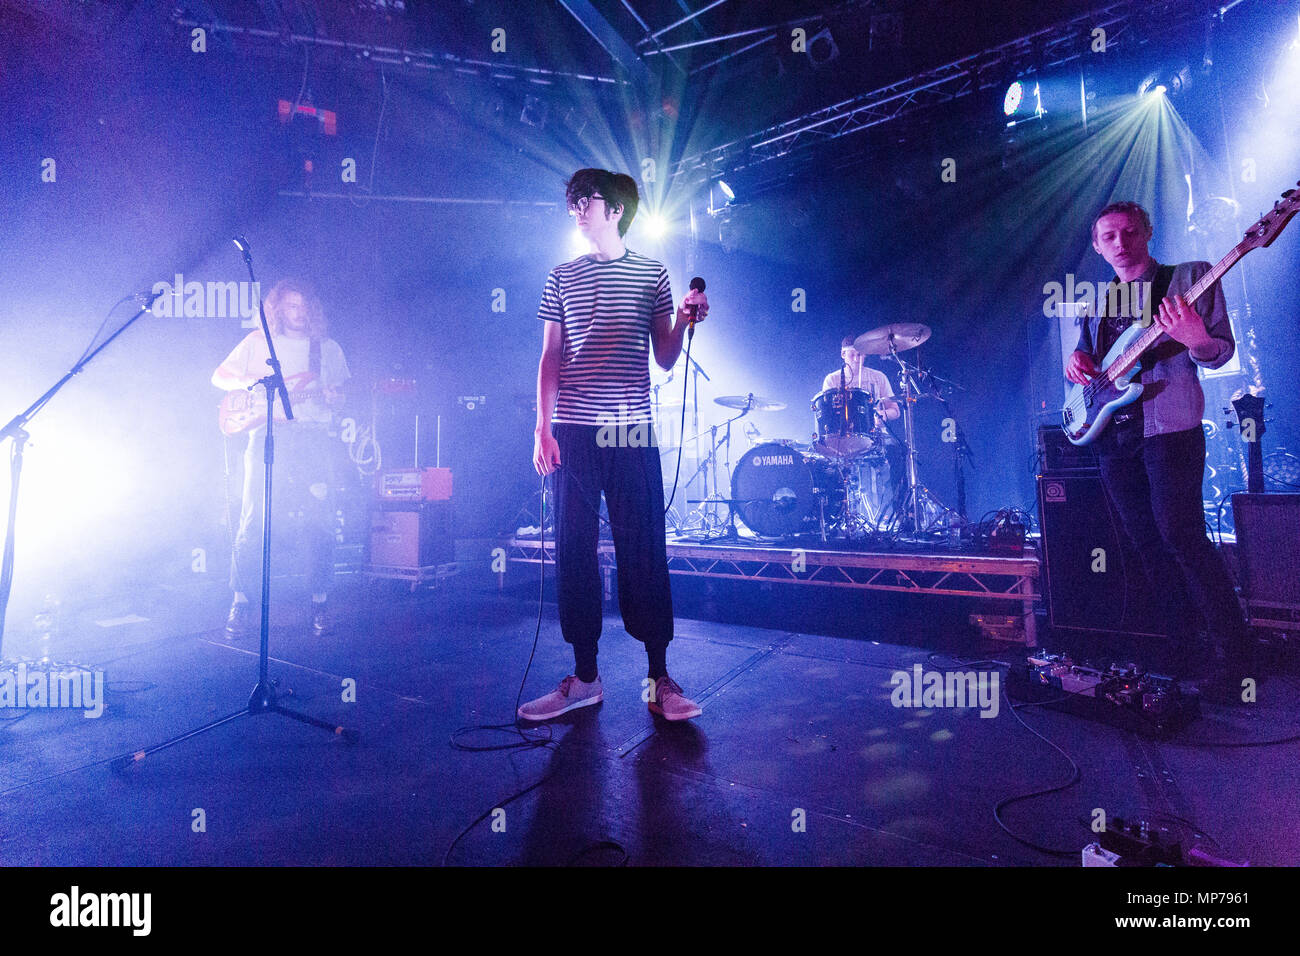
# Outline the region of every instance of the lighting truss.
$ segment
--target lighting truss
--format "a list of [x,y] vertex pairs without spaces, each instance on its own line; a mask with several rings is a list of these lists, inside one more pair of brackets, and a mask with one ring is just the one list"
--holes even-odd
[[734,173],[924,110],[1003,84],[1007,68],[1030,58],[1039,69],[1047,69],[1079,59],[1088,53],[1093,29],[1105,29],[1107,49],[1138,42],[1137,23],[1158,22],[1163,30],[1205,17],[1209,4],[1168,1],[1123,0],[999,45],[927,70],[682,159],[673,165],[671,175],[675,185],[690,187],[704,183],[719,170]]

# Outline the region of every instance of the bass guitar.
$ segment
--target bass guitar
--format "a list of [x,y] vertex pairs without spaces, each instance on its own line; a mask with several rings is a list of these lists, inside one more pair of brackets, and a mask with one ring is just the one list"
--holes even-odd
[[[1141,396],[1144,386],[1134,379],[1142,369],[1140,358],[1164,333],[1158,324],[1143,325],[1135,323],[1120,336],[1105,356],[1099,373],[1085,385],[1072,384],[1062,411],[1062,426],[1069,441],[1076,445],[1090,444],[1101,434],[1115,413]],[[1288,189],[1268,214],[1261,217],[1238,244],[1182,296],[1190,307],[1245,255],[1254,249],[1269,246],[1300,209],[1300,196],[1295,189]]]

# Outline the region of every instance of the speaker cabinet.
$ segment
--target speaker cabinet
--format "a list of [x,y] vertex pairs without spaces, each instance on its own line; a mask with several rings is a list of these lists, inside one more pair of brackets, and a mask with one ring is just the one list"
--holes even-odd
[[1165,636],[1166,628],[1148,593],[1145,577],[1120,528],[1120,523],[1097,475],[1038,476],[1038,501],[1042,542],[1044,589],[1047,599],[1049,621],[1053,628],[1119,634]]
[[1300,629],[1300,494],[1260,494],[1238,493],[1232,496],[1232,502],[1238,561],[1243,595],[1252,624],[1283,629]]
[[375,504],[371,514],[370,562],[371,568],[392,568],[412,571],[448,563],[454,561],[454,541],[451,530],[451,501],[410,502],[386,502]]

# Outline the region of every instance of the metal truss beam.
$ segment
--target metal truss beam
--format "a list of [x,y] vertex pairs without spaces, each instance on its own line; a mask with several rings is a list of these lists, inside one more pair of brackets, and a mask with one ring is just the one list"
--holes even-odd
[[574,17],[601,47],[636,83],[642,90],[653,91],[657,89],[657,81],[645,63],[624,39],[595,8],[589,0],[559,0],[560,4]]
[[[1022,606],[1032,647],[1034,633],[1032,611],[1038,599],[1039,560],[1035,557],[948,555],[939,554],[842,552],[825,550],[801,550],[799,571],[795,571],[792,551],[787,548],[667,544],[669,574],[713,578],[963,597],[1008,602]],[[523,563],[554,563],[554,542],[547,540],[544,551],[538,540],[513,538],[506,542],[507,560]],[[606,598],[610,596],[610,577],[616,565],[612,542],[599,542],[598,563],[604,577]]]
[[1163,27],[1206,17],[1208,4],[1163,0],[1153,3],[1142,0],[1123,0],[1002,44],[922,72],[679,160],[673,167],[670,175],[679,187],[701,184],[718,171],[732,173],[786,156],[1001,84],[1006,68],[1028,58],[1040,69],[1049,69],[1085,56],[1088,50],[1092,31],[1098,27],[1106,31],[1107,50],[1133,41],[1135,21],[1156,19]]
[[560,80],[578,80],[598,84],[625,85],[627,81],[611,76],[552,70],[506,63],[462,58],[452,54],[424,49],[403,48],[333,39],[327,37],[297,33],[286,34],[269,29],[195,20],[178,14],[172,21],[185,28],[202,27],[210,32],[242,37],[282,47],[286,44],[314,46],[352,54],[367,62],[416,71],[436,71],[477,76],[488,79],[519,80],[539,85],[551,85]]

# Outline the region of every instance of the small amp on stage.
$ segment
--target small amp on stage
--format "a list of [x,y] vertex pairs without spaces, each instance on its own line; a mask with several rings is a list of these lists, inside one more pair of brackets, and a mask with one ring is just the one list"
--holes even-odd
[[452,476],[450,468],[426,468],[390,469],[376,474],[376,497],[384,501],[441,501],[450,500],[452,496]]
[[371,577],[409,581],[413,590],[422,583],[438,580],[456,572],[452,525],[452,476],[449,469],[441,468],[384,470],[376,478],[376,500],[372,503],[369,564],[368,573]]

